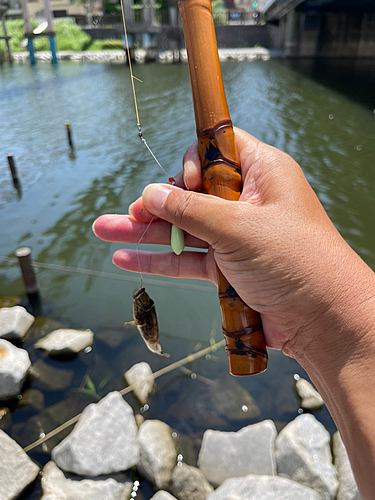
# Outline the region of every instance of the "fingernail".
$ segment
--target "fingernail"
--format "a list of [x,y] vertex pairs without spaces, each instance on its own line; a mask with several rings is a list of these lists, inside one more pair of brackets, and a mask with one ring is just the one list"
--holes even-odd
[[188,184],[188,178],[194,175],[196,171],[196,167],[194,163],[191,160],[187,160],[183,166],[184,170],[184,182],[187,189],[189,189]]
[[132,203],[131,203],[128,209],[128,215],[132,217],[132,210],[135,202],[134,202]]
[[95,230],[95,225],[98,219],[97,219],[93,222],[92,226],[92,230],[95,236],[97,236],[97,234]]
[[144,190],[142,194],[143,202],[144,200],[145,205],[151,209],[155,212],[160,212],[162,211],[167,198],[172,189],[164,185],[158,184],[149,184]]

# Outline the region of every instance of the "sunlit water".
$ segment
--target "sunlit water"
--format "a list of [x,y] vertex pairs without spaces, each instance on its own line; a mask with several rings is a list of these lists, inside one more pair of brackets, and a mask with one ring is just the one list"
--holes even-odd
[[[83,409],[85,405],[110,391],[124,387],[123,374],[133,363],[145,360],[156,370],[208,344],[211,330],[220,339],[220,316],[215,287],[207,283],[163,279],[162,283],[147,284],[147,290],[156,302],[163,347],[171,356],[169,360],[150,354],[133,328],[121,326],[132,317],[132,291],[139,283],[139,277],[117,270],[111,262],[112,252],[123,245],[101,242],[92,234],[91,224],[102,213],[125,213],[148,182],[163,182],[167,179],[139,142],[127,67],[115,65],[62,63],[55,67],[49,65],[2,67],[0,73],[0,256],[12,257],[19,246],[31,246],[34,260],[46,263],[120,274],[129,280],[118,280],[39,268],[38,275],[47,323],[32,329],[25,343],[33,363],[42,358],[50,367],[72,371],[71,383],[65,390],[51,390],[36,379],[27,381],[27,388],[40,389],[45,396],[44,410],[11,402],[0,404],[11,407],[12,416],[0,421],[0,425],[24,447]],[[291,154],[301,165],[308,179],[340,232],[370,266],[375,267],[375,239],[374,224],[375,202],[375,98],[366,79],[370,73],[358,67],[319,66],[304,62],[291,64],[270,61],[266,62],[226,62],[222,67],[233,122],[263,140]],[[144,416],[164,420],[176,431],[186,461],[194,465],[204,429],[238,430],[242,426],[271,417],[279,429],[298,415],[299,403],[294,391],[294,374],[306,375],[297,363],[276,352],[270,352],[269,370],[260,376],[235,380],[228,375],[224,351],[220,350],[188,367],[198,374],[222,384],[238,384],[250,392],[260,409],[260,417],[250,418],[240,396],[236,417],[218,411],[210,384],[198,377],[193,379],[178,370],[161,378]],[[145,83],[137,84],[140,114],[145,136],[170,175],[179,171],[184,150],[194,141],[194,126],[188,69],[186,65],[136,67],[136,76]],[[44,332],[59,326],[92,329],[96,335],[93,350],[73,360],[51,360],[32,348],[35,340]],[[16,264],[0,263],[0,296],[22,296],[23,288]],[[22,197],[13,189],[5,155],[10,151],[14,153],[22,184]],[[66,433],[31,452],[30,456],[41,466],[49,460],[51,449]],[[64,120],[71,120],[76,151],[72,155],[66,142]],[[332,433],[336,429],[327,411],[323,409],[315,414]],[[96,395],[85,390],[85,374],[94,383]],[[40,498],[40,490],[37,484],[25,498]],[[144,499],[152,497],[150,486],[142,482]],[[137,413],[141,411],[135,399],[131,395],[127,399]]]

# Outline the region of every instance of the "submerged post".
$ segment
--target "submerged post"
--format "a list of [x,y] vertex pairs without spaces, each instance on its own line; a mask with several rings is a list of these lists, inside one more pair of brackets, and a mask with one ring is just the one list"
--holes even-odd
[[41,312],[41,301],[39,288],[34,270],[32,261],[31,256],[31,249],[27,247],[24,247],[17,249],[16,254],[22,274],[23,281],[29,302],[32,308],[35,315],[39,315]]
[[11,173],[14,186],[17,188],[19,184],[19,178],[17,169],[15,164],[14,157],[12,153],[7,153],[7,158],[9,166]]
[[71,125],[71,124],[68,120],[67,122],[66,120],[65,125],[67,132],[67,136],[69,144],[72,150],[73,148],[74,150],[74,145],[72,136]]

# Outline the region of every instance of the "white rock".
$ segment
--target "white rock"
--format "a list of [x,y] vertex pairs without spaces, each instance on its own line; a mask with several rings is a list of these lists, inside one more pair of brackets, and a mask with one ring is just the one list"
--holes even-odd
[[176,498],[169,493],[165,491],[161,490],[162,491],[158,491],[150,500],[177,500]]
[[228,479],[213,493],[206,500],[322,500],[318,493],[297,483],[281,477],[273,476],[250,475],[240,478]]
[[158,420],[146,420],[141,426],[138,433],[138,441],[140,449],[140,460],[137,468],[142,475],[154,484],[160,489],[166,489],[170,482],[175,465],[177,461],[177,451],[172,436],[172,429],[166,424]]
[[174,468],[171,483],[169,488],[172,494],[179,500],[206,500],[207,496],[211,494],[214,490],[212,486],[207,481],[200,469],[183,463],[181,463]]
[[127,470],[139,462],[139,447],[136,441],[137,428],[132,408],[124,400],[118,392],[111,392],[97,404],[91,404],[84,410],[80,419],[69,436],[62,441],[52,452],[52,458],[61,469],[83,475],[94,476]]
[[307,410],[313,411],[321,408],[325,404],[320,394],[316,390],[311,383],[306,380],[300,377],[296,382],[296,390],[298,395],[301,399],[301,407]]
[[131,385],[137,383],[137,385],[133,391],[133,393],[137,399],[138,399],[142,406],[148,402],[149,396],[153,393],[155,386],[154,378],[143,382],[142,382],[145,378],[152,375],[152,370],[150,366],[147,362],[141,362],[132,366],[129,370],[125,372],[124,377],[128,385]]
[[77,354],[93,344],[93,332],[90,330],[81,330],[59,329],[54,331],[53,331],[35,343],[35,348],[42,349],[48,352],[48,354],[52,355]]
[[29,458],[18,444],[4,432],[0,429],[0,500],[11,500],[16,499],[27,486],[35,480],[39,472],[39,467],[33,462]]
[[338,431],[333,436],[333,446],[334,464],[338,473],[339,485],[336,500],[360,500],[360,496],[347,453],[345,446]]
[[31,365],[30,359],[26,350],[16,347],[6,340],[0,339],[0,399],[9,399],[18,396]]
[[243,476],[250,474],[257,474],[276,475],[276,466],[274,452],[274,445],[277,432],[274,423],[270,420],[266,420],[259,423],[245,427],[237,432],[224,432],[209,430],[204,433],[202,444],[198,460],[198,465],[210,483],[216,486],[220,485],[225,479]]
[[7,307],[0,309],[0,338],[8,339],[9,340],[20,339],[22,340],[29,329],[35,320],[34,316],[33,316],[26,311],[26,309],[20,306],[14,306],[9,308]]
[[61,470],[51,461],[46,464],[43,470],[43,477],[41,483],[42,484],[43,496],[41,500],[123,500],[129,498],[132,491],[133,483],[128,482],[124,483],[120,483],[111,478],[106,480],[101,480],[97,481],[85,479],[80,481],[67,479]]
[[278,474],[289,478],[317,491],[323,500],[330,500],[335,498],[338,485],[335,470],[332,463],[332,457],[330,447],[330,436],[328,432],[320,422],[311,414],[302,414],[292,421],[281,431],[276,440],[276,457]]

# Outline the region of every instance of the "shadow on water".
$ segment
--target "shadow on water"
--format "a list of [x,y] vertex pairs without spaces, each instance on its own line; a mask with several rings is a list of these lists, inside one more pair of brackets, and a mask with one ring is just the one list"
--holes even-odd
[[335,91],[340,93],[349,99],[359,103],[371,111],[375,110],[375,61],[371,59],[348,60],[342,59],[290,59],[281,63],[287,66],[320,84],[324,85]]

